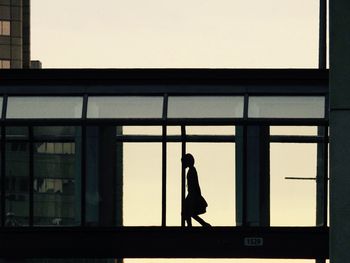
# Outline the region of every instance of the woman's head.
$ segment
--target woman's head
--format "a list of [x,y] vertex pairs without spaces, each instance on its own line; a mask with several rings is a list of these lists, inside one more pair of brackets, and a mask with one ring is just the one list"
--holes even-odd
[[193,158],[192,154],[188,153],[182,158],[182,161],[185,167],[190,167],[194,166],[194,161],[195,163],[194,156]]

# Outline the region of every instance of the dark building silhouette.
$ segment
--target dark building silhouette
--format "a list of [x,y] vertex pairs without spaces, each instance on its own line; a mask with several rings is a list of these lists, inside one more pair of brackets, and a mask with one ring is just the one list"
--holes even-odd
[[30,68],[30,0],[2,0],[0,3],[0,68]]

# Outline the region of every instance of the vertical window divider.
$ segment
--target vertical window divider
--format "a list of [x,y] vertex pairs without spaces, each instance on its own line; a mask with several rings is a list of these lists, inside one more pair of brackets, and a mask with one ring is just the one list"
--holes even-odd
[[247,163],[247,122],[248,118],[249,100],[249,95],[245,93],[244,100],[244,109],[243,116],[244,120],[243,129],[243,150],[242,154],[243,158],[243,176],[242,185],[243,190],[242,203],[243,203],[242,210],[242,225],[246,227],[247,221],[247,207],[248,203],[247,188],[247,174],[248,176],[247,168],[248,170]]
[[33,126],[28,126],[29,146],[29,226],[33,228],[34,222],[34,151],[33,132]]
[[6,117],[7,101],[7,95],[4,95],[3,100],[2,111],[1,120],[2,118],[1,133],[1,227],[5,226],[5,222],[6,218],[5,214],[6,198],[6,192],[5,194],[6,189],[5,185],[6,183],[6,179],[5,181],[6,175],[6,128],[5,121]]
[[324,152],[323,161],[323,169],[324,169],[323,173],[324,175],[323,180],[323,185],[324,189],[323,190],[324,194],[323,211],[323,226],[327,228],[328,222],[328,176],[328,144],[329,138],[328,129],[328,125],[325,125],[324,128],[324,140],[323,145],[324,149],[323,154]]
[[88,99],[88,95],[84,93],[83,101],[82,116],[81,137],[81,194],[80,192],[81,198],[81,207],[80,211],[81,225],[83,228],[86,224],[86,123],[87,113]]
[[167,121],[168,100],[168,94],[164,94],[163,109],[163,115],[162,136],[162,224],[161,222],[162,227],[166,227],[166,211],[167,205],[166,207],[167,201],[166,196],[167,190],[166,192],[167,182],[167,124],[166,119]]
[[330,110],[329,103],[329,95],[327,95],[329,94],[325,95],[325,99],[324,112],[325,112],[324,119],[326,119],[327,122],[329,119],[329,108]]
[[319,3],[320,8],[319,9],[319,69],[326,69],[327,65],[327,0],[320,0]]
[[244,122],[246,122],[248,119],[249,102],[249,95],[247,94],[244,95],[243,115]]
[[[183,215],[185,201],[186,179],[186,169],[183,162],[181,162],[182,164],[181,183],[181,226],[184,227],[185,225],[185,219]],[[182,148],[182,157],[183,159],[186,153],[186,126],[182,124],[181,129]]]

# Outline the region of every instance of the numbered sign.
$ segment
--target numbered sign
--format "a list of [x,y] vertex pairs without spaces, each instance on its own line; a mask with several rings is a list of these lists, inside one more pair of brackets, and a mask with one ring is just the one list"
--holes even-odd
[[247,246],[263,246],[263,238],[259,237],[247,237],[245,238],[244,239],[244,245]]

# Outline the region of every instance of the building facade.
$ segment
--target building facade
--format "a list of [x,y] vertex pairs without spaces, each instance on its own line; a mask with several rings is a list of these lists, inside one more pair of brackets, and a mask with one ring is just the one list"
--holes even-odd
[[0,3],[0,68],[6,69],[11,68],[30,68],[30,0],[1,0]]

